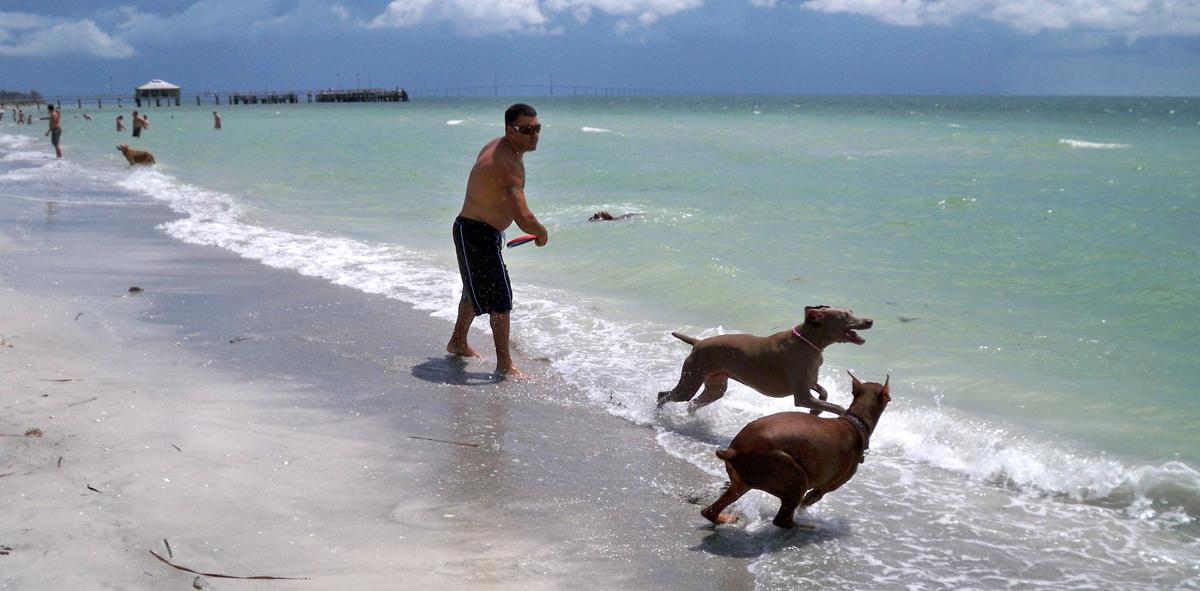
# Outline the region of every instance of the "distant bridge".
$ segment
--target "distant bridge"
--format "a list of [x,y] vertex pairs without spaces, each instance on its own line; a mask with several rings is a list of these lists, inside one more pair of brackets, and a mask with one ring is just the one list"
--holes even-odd
[[552,82],[531,84],[499,84],[420,89],[409,91],[413,97],[498,96],[627,96],[710,95],[715,93],[709,92],[643,88],[558,84]]

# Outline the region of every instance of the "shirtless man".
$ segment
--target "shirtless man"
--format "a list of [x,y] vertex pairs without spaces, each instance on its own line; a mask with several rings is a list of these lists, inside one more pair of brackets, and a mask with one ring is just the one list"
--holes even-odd
[[214,123],[214,129],[221,129],[221,118],[217,111],[213,111]]
[[60,145],[62,130],[60,123],[60,112],[56,110],[54,104],[48,104],[47,107],[49,114],[49,127],[44,135],[51,136],[51,140],[56,152],[57,158],[61,159],[63,155]]
[[446,349],[453,355],[483,357],[468,344],[469,329],[476,316],[488,313],[497,355],[496,374],[503,378],[528,379],[513,363],[509,349],[509,330],[512,293],[508,275],[502,256],[504,241],[502,232],[515,222],[521,230],[536,237],[535,245],[542,247],[548,242],[548,232],[528,207],[524,194],[525,174],[523,155],[536,149],[541,129],[536,112],[530,105],[517,103],[505,110],[505,135],[489,142],[480,152],[469,176],[463,207],[453,225],[453,236],[463,287],[456,324]]
[[148,129],[149,127],[148,117],[145,116],[139,117],[138,111],[134,111],[132,115],[132,137],[140,137],[143,129]]

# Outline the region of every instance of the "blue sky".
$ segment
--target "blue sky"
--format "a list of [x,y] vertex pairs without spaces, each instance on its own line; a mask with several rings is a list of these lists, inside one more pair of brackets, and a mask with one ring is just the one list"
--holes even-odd
[[499,84],[546,83],[642,88],[759,93],[1047,94],[1200,95],[1200,0],[341,0],[327,3],[314,0],[5,0],[0,7],[0,88],[41,91],[47,94],[125,92],[151,78],[163,78],[191,90],[302,89],[373,84],[420,89]]

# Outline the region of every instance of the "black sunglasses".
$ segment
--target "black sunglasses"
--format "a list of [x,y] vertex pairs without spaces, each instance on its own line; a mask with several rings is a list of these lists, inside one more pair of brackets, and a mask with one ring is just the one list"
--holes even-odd
[[542,124],[534,124],[532,125],[522,125],[524,126],[511,125],[511,127],[519,133],[524,135],[528,135],[539,134],[542,128]]

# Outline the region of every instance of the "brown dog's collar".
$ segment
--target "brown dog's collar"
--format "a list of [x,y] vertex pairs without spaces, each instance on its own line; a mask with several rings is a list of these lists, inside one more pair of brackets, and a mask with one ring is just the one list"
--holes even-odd
[[818,352],[822,352],[822,349],[817,346],[801,334],[799,330],[799,325],[793,326],[792,332],[793,336],[795,336]]
[[867,427],[866,423],[860,418],[848,411],[841,417],[848,419],[851,424],[860,431],[862,442],[862,456],[859,463],[864,463],[869,447],[870,430]]

